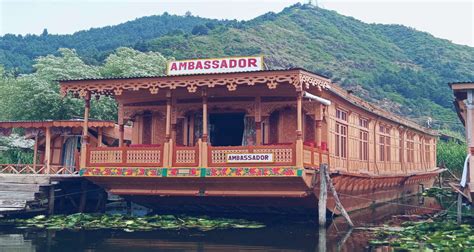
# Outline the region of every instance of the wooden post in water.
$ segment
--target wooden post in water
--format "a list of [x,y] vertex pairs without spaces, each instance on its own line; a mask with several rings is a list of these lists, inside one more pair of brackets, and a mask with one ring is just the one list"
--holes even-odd
[[55,189],[54,185],[51,185],[49,188],[48,206],[48,215],[52,215],[54,214],[55,200]]
[[81,194],[80,201],[78,209],[78,212],[82,212],[81,213],[85,211],[86,202],[87,200],[87,180],[83,180],[81,183]]
[[318,242],[318,252],[323,252],[327,251],[327,241],[326,228],[327,227],[319,225]]
[[462,197],[461,193],[458,193],[457,204],[457,223],[460,224],[462,223]]
[[320,170],[319,174],[320,178],[320,191],[318,205],[318,211],[319,219],[318,217],[319,226],[321,227],[325,227],[326,223],[326,218],[327,198],[327,183],[325,174],[327,171],[327,164],[321,164],[320,166]]
[[345,209],[341,203],[335,188],[329,175],[329,173],[326,169],[324,174],[330,190],[332,193],[336,204],[336,208],[340,211],[342,215],[346,220],[349,226],[351,227],[355,226],[354,225]]

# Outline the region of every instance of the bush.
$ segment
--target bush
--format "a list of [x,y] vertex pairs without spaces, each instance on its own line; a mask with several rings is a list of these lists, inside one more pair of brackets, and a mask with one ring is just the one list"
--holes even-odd
[[465,143],[458,143],[454,141],[447,141],[449,142],[442,141],[438,141],[437,148],[437,157],[438,167],[443,165],[457,175],[461,175],[463,169],[464,163],[467,153],[467,147]]

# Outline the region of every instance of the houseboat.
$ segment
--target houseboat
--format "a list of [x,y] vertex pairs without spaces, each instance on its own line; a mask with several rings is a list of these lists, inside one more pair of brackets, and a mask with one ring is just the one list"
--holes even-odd
[[[84,137],[85,154],[81,162],[80,174],[109,192],[159,210],[183,209],[199,211],[217,211],[268,212],[298,214],[316,213],[319,190],[319,166],[327,163],[335,187],[346,210],[351,211],[418,192],[422,188],[430,188],[441,170],[436,167],[436,149],[437,133],[377,107],[340,88],[328,78],[300,68],[277,70],[264,70],[262,57],[237,57],[232,58],[193,60],[169,62],[167,76],[60,80],[61,95],[75,95],[85,100],[84,126],[88,125],[88,109],[92,97],[113,96],[118,104],[119,143],[117,147],[91,146]],[[131,142],[124,141],[123,132],[126,125],[131,127]],[[334,198],[330,195],[327,204],[328,210],[336,212]]]
[[[34,120],[12,121],[0,121],[0,136],[4,137],[8,137],[12,135],[14,129],[23,129],[22,137],[18,135],[13,139],[20,140],[30,140],[33,150],[33,157],[31,163],[0,164],[0,174],[77,174],[79,171],[79,164],[81,149],[81,140],[83,136],[84,120],[80,119],[73,119],[69,120]],[[89,146],[111,146],[118,145],[119,132],[118,127],[113,121],[93,120],[88,120],[87,136],[89,140]],[[125,128],[125,141],[130,139],[131,128]],[[30,147],[27,142],[26,146]]]

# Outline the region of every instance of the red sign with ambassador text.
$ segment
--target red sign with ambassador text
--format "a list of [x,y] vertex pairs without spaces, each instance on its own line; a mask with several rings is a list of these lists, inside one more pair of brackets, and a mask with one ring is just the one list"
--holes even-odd
[[231,57],[227,58],[205,59],[195,59],[176,61],[172,61],[168,63],[167,70],[167,75],[178,75],[195,74],[218,73],[240,72],[253,71],[263,70],[263,56],[251,56],[249,57]]

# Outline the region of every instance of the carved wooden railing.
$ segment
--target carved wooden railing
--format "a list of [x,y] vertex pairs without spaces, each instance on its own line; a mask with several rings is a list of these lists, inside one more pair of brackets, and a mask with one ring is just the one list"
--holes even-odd
[[67,174],[77,174],[75,166],[66,166],[50,165],[49,170],[47,169],[46,165],[42,164],[35,165],[31,164],[0,164],[0,174],[48,174],[52,175]]
[[315,168],[319,168],[320,164],[326,163],[324,164],[329,164],[329,152],[326,150],[322,150],[319,148],[315,147],[312,145],[303,145],[303,163],[305,167]]
[[86,166],[89,167],[160,167],[163,163],[163,146],[157,147],[87,147],[87,159]]
[[[213,167],[233,166],[234,167],[244,167],[263,166],[261,165],[270,166],[292,166],[296,164],[296,151],[295,144],[290,144],[288,145],[275,145],[253,146],[227,146],[223,147],[221,146],[217,147],[211,146],[208,147],[208,166]],[[247,153],[257,153],[264,154],[269,153],[273,154],[273,162],[269,163],[230,163],[232,164],[227,163],[227,154],[245,154]]]
[[192,147],[186,146],[174,146],[173,149],[172,167],[195,167],[199,166],[199,146]]

